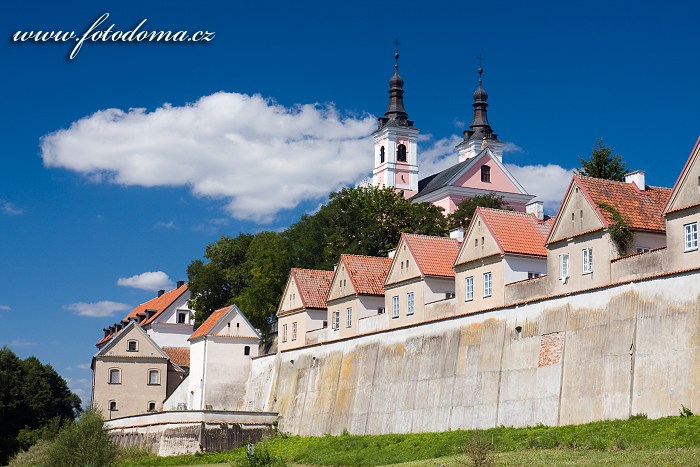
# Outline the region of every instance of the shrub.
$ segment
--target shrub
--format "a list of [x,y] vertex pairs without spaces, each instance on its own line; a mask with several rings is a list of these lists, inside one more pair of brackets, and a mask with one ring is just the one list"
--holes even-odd
[[60,467],[66,466],[97,467],[111,466],[115,463],[117,448],[110,442],[106,433],[103,428],[104,421],[101,415],[92,409],[83,413],[78,421],[70,423],[64,426],[48,449],[48,454],[53,466]]
[[271,454],[269,448],[264,441],[253,446],[253,449],[248,451],[247,456],[247,467],[286,467],[286,462],[282,459]]
[[494,448],[493,444],[481,433],[476,433],[470,438],[464,453],[471,459],[474,467],[491,467],[495,465],[492,455]]
[[690,408],[689,408],[684,405],[683,404],[680,410],[679,408],[679,415],[682,417],[689,417],[694,415]]

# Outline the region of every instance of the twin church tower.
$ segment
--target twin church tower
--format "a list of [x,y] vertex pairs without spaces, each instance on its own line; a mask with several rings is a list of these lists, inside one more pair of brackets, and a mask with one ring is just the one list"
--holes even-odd
[[389,103],[383,117],[378,118],[378,129],[373,133],[375,161],[372,180],[372,185],[391,187],[402,190],[405,197],[417,202],[431,202],[443,207],[447,213],[451,213],[462,199],[492,192],[503,197],[505,204],[521,211],[532,198],[504,167],[502,161],[504,143],[500,141],[489,124],[487,116],[488,96],[483,87],[482,79],[483,67],[478,68],[479,77],[478,86],[473,95],[473,118],[469,128],[463,132],[464,140],[457,146],[458,160],[455,165],[437,174],[419,180],[417,139],[420,131],[409,118],[403,103],[404,82],[399,73],[399,54],[397,49],[395,56],[394,73],[389,82]]

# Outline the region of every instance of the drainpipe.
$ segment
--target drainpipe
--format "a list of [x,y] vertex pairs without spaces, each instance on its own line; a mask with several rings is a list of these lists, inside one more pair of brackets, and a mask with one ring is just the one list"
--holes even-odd
[[205,399],[205,387],[207,367],[207,336],[204,336],[204,340],[203,363],[203,369],[202,378],[200,382],[200,389],[201,393],[200,402],[200,410],[204,410],[205,404],[204,405]]

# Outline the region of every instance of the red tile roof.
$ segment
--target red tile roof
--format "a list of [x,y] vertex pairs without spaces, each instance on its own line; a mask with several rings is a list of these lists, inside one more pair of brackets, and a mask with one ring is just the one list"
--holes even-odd
[[671,189],[647,186],[645,190],[640,190],[634,184],[629,183],[607,180],[578,175],[574,175],[574,181],[580,186],[591,203],[598,212],[606,227],[613,223],[612,215],[606,210],[599,207],[598,203],[606,203],[617,209],[627,224],[634,230],[645,230],[665,232],[665,220],[663,216],[663,211],[671,193]]
[[431,276],[454,277],[454,271],[452,267],[456,259],[459,252],[459,244],[455,238],[430,236],[404,233],[401,238],[413,257],[422,276]]
[[339,261],[343,263],[347,271],[356,294],[377,295],[384,295],[384,285],[392,260],[387,257],[377,257],[346,254],[342,254]]
[[189,338],[190,340],[207,335],[218,322],[229,310],[232,306],[228,306],[217,310],[212,313],[202,324]]
[[290,274],[294,278],[302,303],[305,308],[326,308],[326,297],[330,288],[333,277],[333,271],[292,268]]
[[190,349],[186,347],[162,347],[163,351],[169,356],[172,362],[179,366],[184,367],[190,367]]
[[[538,256],[547,257],[546,241],[553,222],[552,218],[542,221],[538,220],[536,216],[532,214],[521,212],[479,207],[476,212],[494,238],[502,253]],[[477,218],[476,214],[473,219]]]

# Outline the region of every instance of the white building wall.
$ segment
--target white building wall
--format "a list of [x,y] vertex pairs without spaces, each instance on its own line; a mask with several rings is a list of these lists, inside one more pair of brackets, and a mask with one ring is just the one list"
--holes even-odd
[[523,280],[528,278],[528,273],[531,272],[541,275],[547,274],[547,257],[528,257],[522,256],[506,255],[504,259],[504,283],[507,284]]

